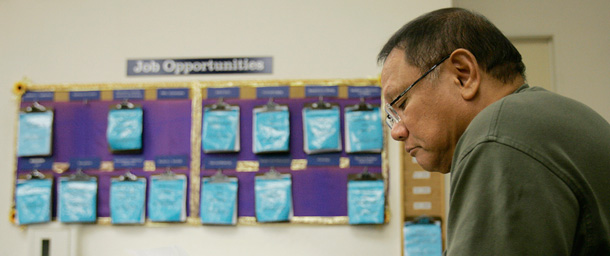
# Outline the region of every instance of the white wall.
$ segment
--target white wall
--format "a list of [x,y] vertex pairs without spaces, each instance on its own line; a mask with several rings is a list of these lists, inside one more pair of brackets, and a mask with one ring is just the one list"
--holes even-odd
[[[0,171],[0,256],[28,255],[28,230],[13,226],[8,221],[13,177],[15,116],[17,109],[11,90],[13,83],[27,76],[36,84],[200,80],[345,78],[376,77],[380,70],[375,61],[377,52],[392,33],[407,21],[425,12],[450,5],[450,0],[419,1],[389,0],[383,1],[349,0],[326,1],[322,0],[298,1],[267,0],[259,1],[163,1],[121,0],[91,1],[61,0],[54,1],[0,0],[0,109],[1,126],[0,131]],[[69,226],[77,233],[78,255],[130,255],[126,250],[178,246],[190,255],[400,255],[400,220],[398,146],[391,144],[390,202],[392,217],[390,224],[379,227],[321,226],[287,225],[242,226],[231,228],[188,226],[147,227]],[[126,77],[126,60],[135,58],[214,57],[230,57],[235,56],[274,56],[274,73],[270,75],[227,75],[138,78]],[[63,226],[55,224],[38,226],[36,230]]]
[[497,1],[475,0],[454,0],[453,5],[474,10],[486,16],[493,22],[509,37],[532,36],[551,36],[553,41],[555,66],[555,88],[558,93],[578,100],[588,105],[602,115],[606,120],[610,120],[610,22],[608,22],[608,12],[610,8],[610,0],[591,0],[583,1],[561,0],[501,0]]

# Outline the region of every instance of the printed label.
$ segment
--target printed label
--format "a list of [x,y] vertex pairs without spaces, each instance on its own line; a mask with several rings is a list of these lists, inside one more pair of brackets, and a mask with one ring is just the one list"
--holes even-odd
[[381,155],[379,154],[360,154],[356,155],[349,155],[350,163],[351,166],[380,166],[381,164]]
[[172,155],[170,156],[159,156],[155,158],[155,165],[157,168],[164,167],[187,167],[189,164],[187,155]]
[[25,102],[44,101],[53,101],[54,99],[54,92],[26,92],[22,97],[22,101]]
[[317,97],[321,96],[326,97],[338,97],[338,86],[333,86],[313,85],[307,85],[305,88],[305,97]]
[[213,99],[224,98],[222,99],[231,98],[239,98],[240,96],[240,88],[238,87],[231,87],[227,88],[207,88],[207,98],[209,99]]
[[415,188],[414,186],[412,190],[414,195],[415,193],[416,195],[421,194],[431,194],[431,190],[432,190],[430,186],[416,186]]
[[256,88],[257,97],[258,99],[265,98],[288,98],[289,96],[289,86],[278,86],[276,87],[262,87]]
[[431,210],[432,208],[432,203],[430,202],[414,202],[413,205],[414,210]]
[[116,100],[143,100],[144,98],[144,90],[116,90],[114,91],[113,92],[113,99]]
[[18,170],[52,170],[53,168],[53,158],[19,158],[18,161]]
[[308,155],[307,158],[307,165],[310,166],[339,166],[340,162],[340,157],[341,157],[339,153],[335,154],[330,154],[312,155]]
[[163,89],[158,89],[157,92],[157,99],[188,99],[189,97],[189,89],[187,88],[167,88]]
[[431,176],[430,172],[426,171],[415,171],[412,176],[414,180],[415,179],[429,179]]
[[114,167],[115,169],[134,168],[143,168],[144,164],[144,160],[143,157],[115,157],[114,160]]
[[94,158],[74,158],[70,159],[70,165],[71,169],[81,169],[85,170],[92,169],[100,169],[101,159],[99,158],[92,157]]
[[205,170],[206,169],[235,169],[237,165],[237,158],[235,157],[229,157],[209,156],[210,155],[203,157],[203,162]]
[[262,167],[290,167],[292,162],[292,160],[289,155],[285,156],[261,156],[263,155],[259,156],[259,166]]
[[75,101],[94,100],[100,100],[100,95],[101,95],[100,91],[74,91],[69,93],[69,100],[71,101]]
[[381,88],[377,86],[352,86],[348,87],[348,98],[365,98],[380,97],[381,95]]

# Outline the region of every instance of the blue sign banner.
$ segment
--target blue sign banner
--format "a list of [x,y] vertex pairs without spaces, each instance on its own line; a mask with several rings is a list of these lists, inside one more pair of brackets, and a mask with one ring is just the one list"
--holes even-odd
[[114,169],[119,169],[138,168],[143,168],[144,164],[144,160],[143,157],[115,157],[114,160]]
[[26,92],[22,97],[22,101],[25,102],[45,101],[53,101],[54,99],[54,92],[49,92],[44,91],[40,92]]
[[348,98],[365,98],[380,97],[381,95],[381,88],[378,86],[349,86],[348,89]]
[[88,158],[71,158],[70,161],[70,169],[74,170],[79,169],[87,170],[94,169],[99,169],[101,164],[101,159],[96,157],[92,157]]
[[144,98],[144,90],[116,90],[114,91],[113,92],[113,99],[116,100],[143,100]]
[[340,164],[340,153],[335,153],[337,154],[324,154],[308,155],[307,158],[307,166],[339,166]]
[[290,155],[271,155],[267,156],[263,155],[259,155],[259,167],[290,167],[292,163],[292,158],[291,160]]
[[333,86],[313,85],[307,85],[305,88],[305,97],[321,97],[319,96],[328,97],[338,97],[338,86]]
[[234,58],[208,58],[186,59],[135,59],[127,60],[127,76],[139,76],[168,75],[176,76],[185,75],[223,74],[256,73],[272,73],[273,67],[273,57],[236,57]]
[[100,91],[74,91],[69,93],[69,97],[70,101],[75,101],[94,100],[100,100],[100,95],[101,95]]
[[168,156],[157,156],[155,159],[155,165],[157,168],[164,167],[185,167],[189,166],[188,156],[186,155],[172,155]]
[[229,87],[227,88],[208,88],[207,91],[207,98],[209,99],[213,99],[224,98],[222,99],[231,98],[239,98],[240,96],[240,88],[238,87]]
[[46,158],[19,158],[18,161],[18,170],[51,170],[53,169],[53,165],[54,159],[50,157]]
[[203,157],[203,161],[204,169],[236,169],[237,163],[237,157],[217,156],[213,156],[209,155]]
[[157,90],[157,99],[188,99],[189,97],[189,89],[187,88],[161,88]]
[[350,166],[381,166],[382,161],[381,160],[381,155],[379,154],[352,154],[354,155],[349,155],[350,162]]
[[289,86],[277,86],[273,87],[260,87],[256,88],[256,92],[257,96],[258,99],[267,98],[288,98],[289,96]]

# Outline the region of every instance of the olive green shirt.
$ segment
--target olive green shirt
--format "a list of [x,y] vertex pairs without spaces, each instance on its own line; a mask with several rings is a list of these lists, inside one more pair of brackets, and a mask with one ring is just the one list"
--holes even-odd
[[524,85],[512,94],[487,107],[474,118],[458,142],[454,155],[451,172],[450,210],[448,218],[447,255],[605,255],[610,255],[610,126],[606,120],[583,104],[536,87]]

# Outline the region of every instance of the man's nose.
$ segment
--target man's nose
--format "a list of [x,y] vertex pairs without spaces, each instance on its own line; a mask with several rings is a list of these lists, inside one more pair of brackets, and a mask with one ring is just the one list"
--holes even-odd
[[397,141],[401,141],[406,140],[409,134],[408,130],[407,130],[405,125],[404,125],[401,121],[394,124],[390,132],[392,138]]

